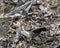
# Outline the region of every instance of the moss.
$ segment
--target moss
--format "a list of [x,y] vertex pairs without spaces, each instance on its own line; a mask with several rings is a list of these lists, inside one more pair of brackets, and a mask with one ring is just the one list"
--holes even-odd
[[46,35],[49,37],[52,37],[51,34]]
[[60,0],[58,0],[58,4],[60,5]]
[[55,36],[50,39],[53,41],[58,41],[58,37],[57,39]]

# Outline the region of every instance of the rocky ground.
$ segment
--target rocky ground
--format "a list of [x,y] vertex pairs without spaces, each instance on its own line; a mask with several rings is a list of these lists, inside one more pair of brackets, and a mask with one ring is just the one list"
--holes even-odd
[[0,48],[60,48],[60,0],[0,0]]

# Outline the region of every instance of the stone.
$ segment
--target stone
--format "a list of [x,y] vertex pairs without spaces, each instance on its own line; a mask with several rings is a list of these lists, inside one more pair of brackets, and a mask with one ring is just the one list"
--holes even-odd
[[34,46],[30,46],[30,48],[36,48]]
[[26,31],[30,31],[32,27],[29,25],[27,25],[24,27]]
[[16,46],[16,44],[12,44],[12,48],[15,48]]
[[41,4],[42,2],[42,0],[36,0],[37,5],[38,4]]
[[17,21],[16,23],[13,23],[13,26],[18,28],[19,26],[20,28],[20,22]]
[[16,44],[19,40],[19,39],[15,37],[14,39],[13,39]]
[[41,42],[41,41],[40,37],[36,36],[34,39],[39,42]]
[[18,0],[11,0],[14,2],[18,2]]

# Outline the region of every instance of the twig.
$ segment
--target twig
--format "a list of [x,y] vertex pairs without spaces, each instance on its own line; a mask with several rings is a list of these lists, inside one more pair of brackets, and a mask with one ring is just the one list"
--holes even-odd
[[21,10],[21,9],[25,9],[28,4],[32,2],[30,1],[28,1],[28,2],[21,6],[20,7],[16,7],[14,10],[4,16],[8,16]]

